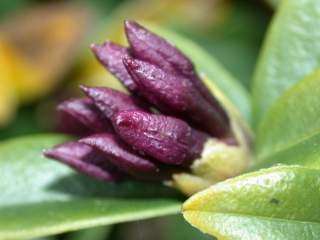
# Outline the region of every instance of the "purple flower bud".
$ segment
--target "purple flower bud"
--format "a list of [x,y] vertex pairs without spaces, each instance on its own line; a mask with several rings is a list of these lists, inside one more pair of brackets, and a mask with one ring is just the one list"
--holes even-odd
[[85,94],[92,99],[94,103],[98,108],[108,119],[112,120],[113,116],[120,111],[131,110],[143,110],[142,104],[137,100],[130,96],[113,89],[104,87],[95,87],[79,86]]
[[114,136],[111,134],[104,133],[106,134],[98,134],[87,137],[80,140],[79,142],[87,144],[94,148],[98,150],[115,166],[120,170],[130,175],[141,179],[149,177],[154,179],[158,177],[159,180],[160,169],[154,163],[147,159],[141,157],[131,150],[127,146]]
[[[130,44],[130,49],[133,57],[154,64],[166,72],[171,72],[182,75],[190,80],[194,85],[194,86],[200,93],[222,116],[225,122],[229,122],[228,117],[219,103],[212,95],[197,75],[194,69],[193,63],[177,48],[163,38],[152,32],[151,32],[135,22],[126,20],[125,23],[125,29],[128,40]],[[124,58],[130,55],[123,55]]]
[[180,75],[177,75],[166,72],[156,66],[143,61],[130,58],[125,58],[124,63],[128,71],[138,86],[140,90],[149,101],[161,110],[176,116],[182,116],[199,128],[215,136],[221,137],[229,135],[230,128],[229,125],[217,110],[211,106],[195,88],[190,80]]
[[119,174],[113,166],[97,151],[96,151],[91,147],[83,143],[75,142],[69,142],[59,145],[58,145],[51,149],[45,150],[44,154],[48,157],[62,162],[66,164],[84,174],[95,178],[99,180],[106,181],[111,181],[115,180],[119,178]]
[[78,121],[72,116],[63,112],[61,112],[58,117],[58,121],[56,129],[59,132],[72,135],[79,136],[84,136],[89,135],[93,132],[91,130]]
[[76,98],[74,99],[67,100],[58,105],[57,109],[60,113],[60,124],[59,129],[66,133],[78,135],[86,135],[92,133],[112,131],[112,127],[110,123],[93,103],[92,99],[86,98]]
[[127,20],[125,23],[125,31],[130,45],[130,49],[133,56],[140,59],[151,63],[160,67],[161,66],[166,71],[172,71],[176,70],[179,72],[186,73],[193,72],[193,65],[186,56],[182,53],[173,45],[164,39],[153,33],[144,28],[136,22]]
[[105,67],[108,70],[120,80],[123,84],[126,87],[131,91],[135,93],[137,89],[135,82],[134,82],[123,64],[122,59],[127,56],[129,56],[128,49],[119,45],[115,43],[110,42],[106,42],[101,45],[93,44],[92,43],[91,48],[96,57]]
[[160,115],[152,114],[140,111],[124,111],[118,113],[115,117],[113,124],[116,131],[123,141],[139,150],[163,163],[175,165],[187,165],[192,160],[199,157],[205,140],[208,139],[206,135],[194,130],[185,122],[176,118]]
[[[232,131],[227,113],[198,76],[190,59],[169,42],[132,21],[125,21],[125,29],[129,44],[129,48],[110,42],[91,46],[92,50],[100,62],[128,88],[133,95],[127,95],[119,91],[104,87],[95,87],[79,86],[88,98],[68,100],[59,105],[58,109],[61,114],[64,132],[86,136],[77,142],[64,143],[48,150],[44,154],[48,157],[62,162],[85,174],[96,178],[100,180],[109,181],[122,177],[131,177],[142,180],[169,180],[172,185],[189,194],[208,186],[211,181],[216,181],[214,174],[220,169],[215,166],[216,161],[226,158],[231,161],[242,160],[246,150],[238,148],[238,142]],[[190,179],[197,179],[194,185]],[[149,113],[154,109],[158,114]]]

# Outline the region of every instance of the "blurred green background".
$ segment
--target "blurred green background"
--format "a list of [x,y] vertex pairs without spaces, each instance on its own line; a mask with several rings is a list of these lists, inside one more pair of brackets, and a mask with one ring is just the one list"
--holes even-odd
[[[220,61],[246,88],[250,89],[250,81],[260,46],[273,11],[271,6],[275,6],[276,1],[270,1],[270,4],[257,0],[87,0],[59,1],[13,0],[0,0],[0,140],[24,134],[55,131],[54,107],[58,101],[67,97],[78,95],[77,85],[81,83],[92,85],[106,85],[121,89],[120,84],[99,65],[91,53],[88,46],[93,42],[101,42],[107,38],[116,41],[122,38],[122,23],[125,18],[153,22],[181,33],[197,42]],[[184,239],[210,239],[192,228],[178,216],[129,223],[110,227],[101,227],[44,239],[69,239],[76,240],[89,239],[93,240],[108,239],[138,240],[151,239],[155,240]]]

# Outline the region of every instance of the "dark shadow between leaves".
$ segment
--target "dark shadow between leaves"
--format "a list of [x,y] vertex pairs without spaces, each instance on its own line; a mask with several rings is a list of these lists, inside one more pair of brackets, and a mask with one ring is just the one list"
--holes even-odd
[[81,175],[77,173],[73,173],[69,175],[59,179],[55,182],[47,187],[48,190],[62,193],[70,195],[81,198],[89,198],[93,197],[98,198],[130,198],[139,199],[154,198],[152,199],[161,198],[172,198],[182,200],[186,198],[177,191],[171,188],[167,187],[160,183],[152,183],[133,181],[124,181],[112,183],[100,182],[85,176]]

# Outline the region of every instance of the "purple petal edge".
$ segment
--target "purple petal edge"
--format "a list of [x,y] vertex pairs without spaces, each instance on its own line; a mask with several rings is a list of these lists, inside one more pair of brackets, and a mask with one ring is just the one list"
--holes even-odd
[[92,44],[91,49],[100,63],[108,70],[119,79],[124,86],[134,93],[137,91],[137,87],[135,83],[130,76],[127,71],[123,64],[122,59],[129,55],[128,49],[122,46],[112,42],[106,42],[100,45],[98,44]]
[[88,98],[73,98],[75,99],[70,99],[63,102],[58,105],[57,109],[60,114],[60,122],[59,129],[63,132],[71,134],[80,135],[86,135],[91,133],[104,132],[108,132],[113,130],[111,124],[95,106],[92,100]]
[[68,142],[55,146],[54,148],[48,149],[44,151],[44,155],[49,158],[57,160],[68,165],[78,171],[86,175],[93,177],[98,180],[107,181],[107,182],[117,180],[119,177],[119,172],[115,171],[114,167],[107,162],[101,154],[100,154],[91,147],[83,143],[75,142]]
[[80,87],[83,92],[89,97],[90,97],[99,110],[110,120],[112,121],[114,115],[120,111],[129,110],[142,110],[145,106],[136,99],[119,91],[110,88],[104,87],[90,87],[81,85]]
[[183,73],[193,71],[193,65],[191,61],[179,50],[173,45],[163,38],[148,30],[140,25],[136,22],[128,20],[126,20],[124,25],[127,38],[129,42],[131,51],[133,56],[140,59],[151,63],[161,67],[168,71],[172,71],[176,70]]
[[140,179],[160,179],[164,177],[160,175],[160,170],[156,164],[145,158],[140,157],[136,153],[131,150],[116,137],[111,134],[97,134],[84,138],[82,138],[79,142],[87,144],[95,148],[101,152],[109,161],[121,171],[125,172],[130,175]]

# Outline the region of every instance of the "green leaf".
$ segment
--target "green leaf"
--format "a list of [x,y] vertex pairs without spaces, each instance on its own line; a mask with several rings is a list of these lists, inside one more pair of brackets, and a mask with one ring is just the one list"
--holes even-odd
[[243,240],[250,239],[266,239],[270,240],[277,239],[302,239],[307,240],[320,238],[320,212],[316,210],[320,208],[320,171],[318,170],[295,166],[279,166],[243,175],[217,184],[193,196],[183,204],[183,216],[194,226],[204,232],[215,236],[219,239],[233,240],[236,239]]
[[318,70],[292,87],[281,97],[277,101],[266,115],[258,130],[257,137],[256,149],[258,161],[254,166],[254,168],[269,166],[276,163],[295,164],[311,167],[320,168],[320,148],[318,147],[320,143],[320,110],[319,106],[320,86],[320,70]]
[[126,182],[111,184],[101,183],[80,175],[60,163],[42,157],[42,150],[64,141],[66,137],[59,135],[39,135],[10,140],[2,143],[0,147],[0,174],[1,178],[0,185],[1,192],[0,201],[0,239],[8,239],[27,238],[52,234],[84,228],[165,215],[179,212],[180,206],[180,201],[176,199],[182,197],[174,191],[161,185],[132,182]]
[[186,38],[168,30],[151,24],[146,23],[144,25],[161,36],[167,39],[176,45],[180,49],[192,60],[200,74],[203,74],[213,81],[218,88],[225,94],[238,109],[249,122],[251,118],[251,110],[250,99],[248,93],[244,87],[224,69],[222,65],[199,46],[190,40]]
[[315,30],[320,28],[320,1],[316,0],[283,0],[281,3],[269,29],[258,63],[254,78],[253,93],[253,106],[254,122],[257,127],[264,115],[275,101],[279,97],[289,88],[308,74],[316,69],[320,63],[320,31]]

